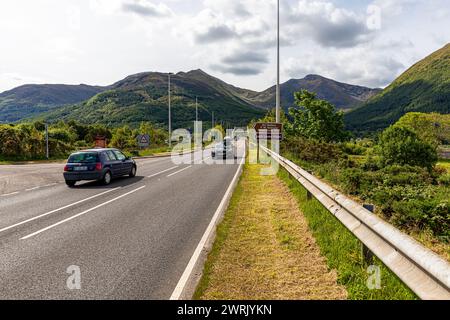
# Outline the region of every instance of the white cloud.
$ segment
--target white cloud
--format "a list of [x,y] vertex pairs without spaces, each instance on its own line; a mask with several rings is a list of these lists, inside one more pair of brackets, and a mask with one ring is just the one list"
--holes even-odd
[[[20,74],[20,79],[40,78],[45,82],[110,84],[130,74],[149,70],[166,72],[201,68],[235,85],[260,90],[272,85],[275,79],[276,1],[272,0],[94,0],[61,1],[57,0],[16,0],[12,1],[0,1],[0,28],[3,32],[0,47],[2,54],[1,74]],[[300,77],[308,73],[317,73],[343,81],[372,86],[386,85],[410,65],[446,44],[450,39],[450,26],[448,0],[366,0],[362,1],[322,0],[283,0],[281,13],[282,61],[284,67],[283,82],[292,76]],[[381,11],[381,29],[369,22],[367,5],[378,6]],[[0,91],[11,88],[13,81],[0,81]]]
[[282,67],[283,71],[288,77],[297,78],[302,78],[309,74],[318,74],[341,82],[372,87],[383,87],[389,84],[406,66],[389,52],[383,54],[381,49],[374,46],[346,49],[331,49],[326,52],[319,50],[314,50],[301,54],[294,58],[289,58],[284,62]]
[[367,26],[365,15],[359,15],[350,10],[337,8],[332,2],[300,0],[297,5],[291,9],[287,8],[288,12],[289,22],[292,26],[293,36],[296,34],[305,34],[321,45],[327,47],[353,47],[361,43],[371,40],[372,31]]

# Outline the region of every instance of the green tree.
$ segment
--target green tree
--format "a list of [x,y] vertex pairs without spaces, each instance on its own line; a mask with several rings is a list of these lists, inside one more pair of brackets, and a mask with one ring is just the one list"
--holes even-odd
[[382,158],[383,165],[390,165],[394,164],[405,165],[409,165],[423,167],[430,169],[435,165],[438,159],[436,147],[424,140],[420,139],[416,133],[404,127],[395,126],[391,126],[382,133],[380,139],[379,146]]
[[136,145],[136,140],[132,130],[127,126],[123,126],[125,127],[119,128],[118,128],[114,133],[112,137],[111,144],[114,147],[120,149],[125,150],[138,147]]
[[336,111],[335,106],[324,100],[317,99],[315,93],[308,92],[307,90],[303,90],[295,93],[295,101],[298,107],[299,108],[291,108],[289,112],[292,118],[292,122],[287,125],[286,129],[287,133],[296,136],[302,136],[306,138],[326,142],[339,142],[345,140],[350,135],[345,130],[343,117],[345,113]]

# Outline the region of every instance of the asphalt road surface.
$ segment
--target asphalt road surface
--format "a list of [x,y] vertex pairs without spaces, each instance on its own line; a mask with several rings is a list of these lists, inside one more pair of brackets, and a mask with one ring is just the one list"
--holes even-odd
[[22,166],[0,166],[0,299],[168,299],[171,295],[237,170],[240,159],[231,164],[211,163],[210,151],[197,152],[195,156],[205,159],[201,164],[174,164],[170,158],[138,160],[138,175],[134,178],[123,178],[116,180],[109,186],[103,186],[97,183],[81,183],[71,190],[63,184],[62,173],[63,164],[30,165]]

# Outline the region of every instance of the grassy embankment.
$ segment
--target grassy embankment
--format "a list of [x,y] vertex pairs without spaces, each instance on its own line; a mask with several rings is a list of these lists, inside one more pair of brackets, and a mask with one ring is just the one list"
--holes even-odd
[[291,180],[285,171],[280,171],[279,176],[260,176],[260,166],[246,165],[243,175],[235,192],[223,221],[218,227],[216,240],[205,264],[204,273],[194,297],[196,299],[370,299],[415,299],[414,295],[392,274],[382,266],[381,290],[369,290],[366,283],[368,277],[367,266],[361,262],[359,242],[331,215],[315,201],[306,201],[306,193],[297,182]]

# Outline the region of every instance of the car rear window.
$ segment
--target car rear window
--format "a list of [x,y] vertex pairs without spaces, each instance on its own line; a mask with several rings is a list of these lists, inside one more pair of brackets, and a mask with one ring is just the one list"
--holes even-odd
[[94,163],[98,162],[98,153],[92,153],[84,152],[86,153],[82,153],[72,154],[69,158],[68,162],[71,163]]

